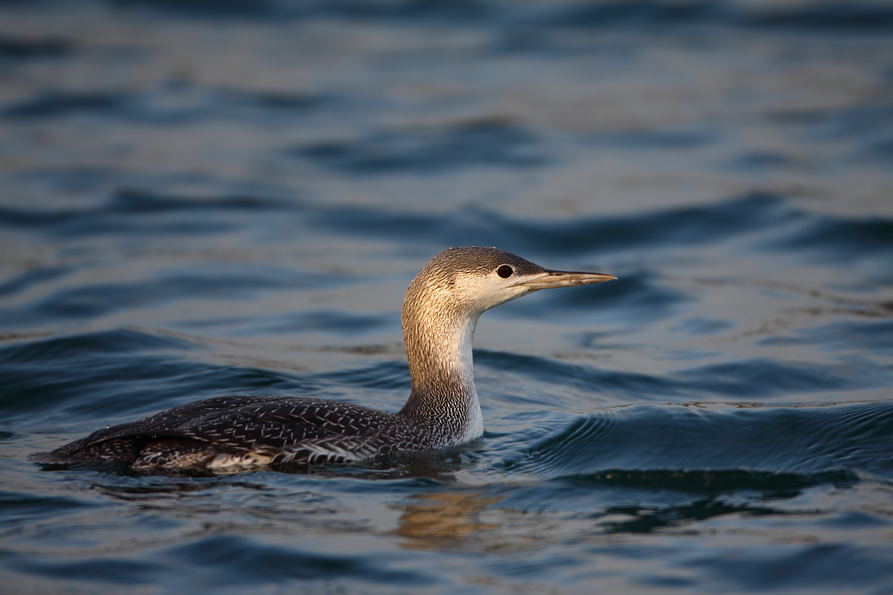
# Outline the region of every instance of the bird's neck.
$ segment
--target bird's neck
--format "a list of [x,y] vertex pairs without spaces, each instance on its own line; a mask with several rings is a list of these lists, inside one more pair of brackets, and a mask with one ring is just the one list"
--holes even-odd
[[417,308],[412,304],[405,304],[403,314],[404,339],[412,382],[411,394],[399,415],[425,420],[442,430],[444,446],[461,443],[479,437],[483,432],[483,419],[473,379],[472,340],[479,313],[459,313],[429,308]]

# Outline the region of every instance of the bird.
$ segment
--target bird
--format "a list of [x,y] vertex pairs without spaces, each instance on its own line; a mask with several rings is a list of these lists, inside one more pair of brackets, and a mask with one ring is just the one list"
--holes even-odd
[[213,473],[289,464],[304,465],[343,464],[384,457],[406,451],[428,451],[459,445],[483,436],[483,418],[473,378],[472,341],[479,315],[493,307],[543,289],[579,286],[617,279],[609,274],[549,270],[506,251],[489,247],[460,246],[446,249],[433,257],[410,283],[402,304],[402,329],[411,379],[410,395],[404,406],[395,414],[350,403],[309,397],[260,396],[222,396],[175,407],[136,421],[110,426],[54,450],[31,455],[32,462],[69,467],[122,468],[136,472],[159,473],[195,470]]

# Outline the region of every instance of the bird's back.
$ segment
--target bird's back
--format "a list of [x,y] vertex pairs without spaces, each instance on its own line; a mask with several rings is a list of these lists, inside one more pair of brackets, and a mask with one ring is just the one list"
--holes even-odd
[[34,455],[33,460],[40,463],[107,467],[160,468],[252,466],[260,464],[296,462],[307,463],[342,462],[389,453],[391,443],[405,443],[408,438],[405,420],[396,415],[348,403],[307,398],[225,396],[196,402],[170,409],[149,417],[103,429],[51,452]]

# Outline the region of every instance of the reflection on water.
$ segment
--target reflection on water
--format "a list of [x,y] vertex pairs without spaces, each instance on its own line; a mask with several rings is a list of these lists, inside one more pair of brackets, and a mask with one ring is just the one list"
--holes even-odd
[[497,528],[497,524],[481,522],[480,515],[484,509],[499,502],[501,497],[482,497],[474,494],[441,492],[442,493],[415,493],[408,502],[401,504],[398,508],[403,510],[395,534],[404,538],[404,547],[415,549],[435,549],[450,548],[452,544],[457,544],[469,537],[478,537],[477,542],[481,541],[481,533]]

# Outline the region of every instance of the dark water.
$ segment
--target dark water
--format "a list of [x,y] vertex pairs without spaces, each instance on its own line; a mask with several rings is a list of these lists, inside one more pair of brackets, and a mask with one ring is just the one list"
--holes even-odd
[[[0,593],[685,593],[690,592],[893,593],[893,7],[887,2],[336,1],[332,2],[111,0],[106,2],[3,2],[0,18]],[[617,274],[610,284],[535,294],[487,313],[477,328],[475,360],[487,431],[482,439],[450,451],[295,474],[267,471],[209,477],[143,477],[79,470],[42,470],[26,457],[109,425],[220,394],[312,395],[396,410],[409,392],[398,314],[403,290],[428,258],[449,245],[497,245],[548,267]]]

